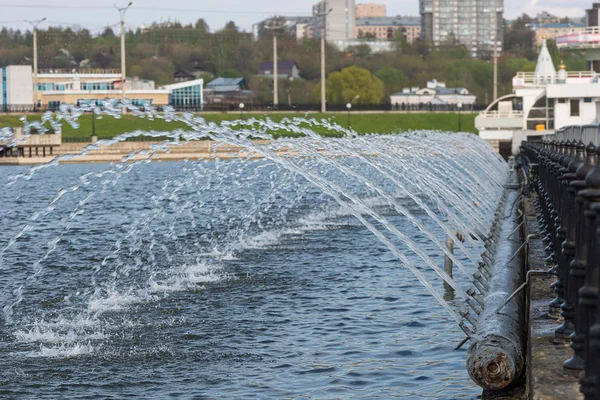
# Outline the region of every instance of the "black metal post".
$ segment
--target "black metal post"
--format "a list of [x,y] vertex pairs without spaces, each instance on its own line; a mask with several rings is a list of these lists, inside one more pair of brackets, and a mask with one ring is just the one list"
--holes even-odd
[[[574,355],[563,364],[566,369],[583,370],[584,366],[583,353],[583,345],[580,341],[581,336],[577,330],[578,320],[577,316],[578,292],[583,283],[585,268],[585,256],[580,242],[586,241],[581,230],[585,228],[585,219],[583,215],[583,199],[577,195],[578,190],[585,187],[585,177],[591,168],[585,164],[586,158],[586,147],[581,140],[576,144],[576,155],[569,165],[569,172],[565,176],[565,180],[569,182],[567,187],[569,210],[569,223],[567,235],[567,240],[564,244],[563,250],[569,259],[569,272],[567,276],[568,282],[567,305],[571,305],[572,319],[575,331],[570,335],[571,347],[574,351]],[[579,245],[580,253],[577,258],[577,249]]]

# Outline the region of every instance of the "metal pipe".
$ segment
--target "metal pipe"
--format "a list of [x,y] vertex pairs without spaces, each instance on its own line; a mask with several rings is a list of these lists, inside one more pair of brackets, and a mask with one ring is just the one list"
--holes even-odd
[[467,368],[470,376],[477,384],[486,389],[497,390],[505,388],[518,379],[522,372],[524,363],[523,336],[523,293],[519,292],[514,300],[504,306],[504,312],[496,313],[497,309],[505,303],[510,293],[514,293],[524,280],[522,258],[517,256],[522,238],[520,229],[513,233],[518,224],[518,207],[512,207],[521,195],[516,171],[511,170],[506,191],[507,195],[504,205],[504,215],[510,217],[499,220],[500,236],[494,257],[488,293],[484,300],[484,309],[479,317],[475,333],[479,338],[472,343],[467,356]]

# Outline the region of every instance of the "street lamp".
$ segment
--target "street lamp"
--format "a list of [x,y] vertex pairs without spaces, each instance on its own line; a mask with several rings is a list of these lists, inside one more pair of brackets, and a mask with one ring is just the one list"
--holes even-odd
[[350,130],[350,111],[352,107],[352,105],[350,102],[346,104],[346,107],[348,111],[348,130]]
[[114,6],[118,11],[121,18],[121,80],[122,102],[123,111],[125,112],[125,103],[126,91],[125,87],[126,75],[126,69],[125,46],[125,30],[124,17],[125,13],[132,4],[130,1],[127,6],[119,8],[120,7]]
[[239,104],[240,114],[240,119],[243,120],[243,110],[245,106],[244,102]]
[[38,103],[38,65],[37,42],[37,28],[40,23],[46,20],[45,16],[42,20],[32,21],[24,20],[33,26],[33,31],[33,65],[34,91],[33,95],[34,99],[34,111]]
[[346,107],[348,111],[348,130],[350,130],[350,111],[352,107],[352,102],[360,97],[360,95],[356,95],[350,102],[346,104]]
[[458,109],[458,131],[461,132],[462,130],[461,117],[461,113],[462,103],[458,103],[457,105]]

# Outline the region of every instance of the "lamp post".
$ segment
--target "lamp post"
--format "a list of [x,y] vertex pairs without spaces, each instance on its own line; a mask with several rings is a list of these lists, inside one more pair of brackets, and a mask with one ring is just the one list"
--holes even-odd
[[462,103],[458,103],[457,105],[458,109],[458,131],[460,132],[462,131],[461,114]]
[[[274,32],[273,37],[273,80],[274,87],[273,98],[273,105],[274,109],[278,109],[278,64],[277,41],[277,32]],[[275,24],[277,25],[265,26],[265,29],[274,30],[283,28],[285,26],[282,24]]]
[[243,120],[243,110],[245,106],[244,102],[239,104],[240,114],[240,119]]
[[33,26],[33,80],[34,78],[33,87],[34,85],[33,93],[34,111],[37,107],[38,101],[38,65],[37,42],[37,28],[40,23],[46,20],[45,16],[42,20],[32,21],[24,20]]
[[124,17],[125,13],[132,4],[130,1],[127,6],[119,8],[115,4],[115,7],[118,11],[120,15],[121,19],[120,23],[121,25],[121,82],[122,102],[123,112],[125,112],[125,103],[126,91],[125,87],[126,75],[126,67],[125,44],[125,30]]
[[351,101],[346,104],[346,107],[348,111],[348,130],[350,130],[350,113],[352,106],[352,102],[360,97],[360,95],[356,95]]
[[324,113],[326,112],[326,82],[325,75],[326,71],[325,64],[325,36],[326,32],[325,29],[326,19],[327,15],[333,11],[332,8],[327,11],[322,13],[318,13],[317,16],[324,17],[321,27],[321,112]]
[[348,111],[348,130],[350,130],[350,111],[352,107],[352,104],[347,102],[346,107]]

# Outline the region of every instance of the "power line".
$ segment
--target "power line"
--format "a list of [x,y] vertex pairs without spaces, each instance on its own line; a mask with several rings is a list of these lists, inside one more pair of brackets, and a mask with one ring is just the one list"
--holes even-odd
[[[270,11],[260,11],[238,10],[208,10],[200,9],[178,8],[150,7],[134,7],[132,9],[143,11],[191,12],[204,13],[229,14],[239,14],[262,15],[273,15],[277,13]],[[101,6],[86,6],[82,5],[72,6],[66,6],[42,4],[32,5],[34,4],[0,4],[0,7],[11,8],[26,8],[49,9],[107,9],[113,9],[113,7]],[[302,15],[311,15],[311,13],[303,12],[295,13],[291,12],[287,14]]]

